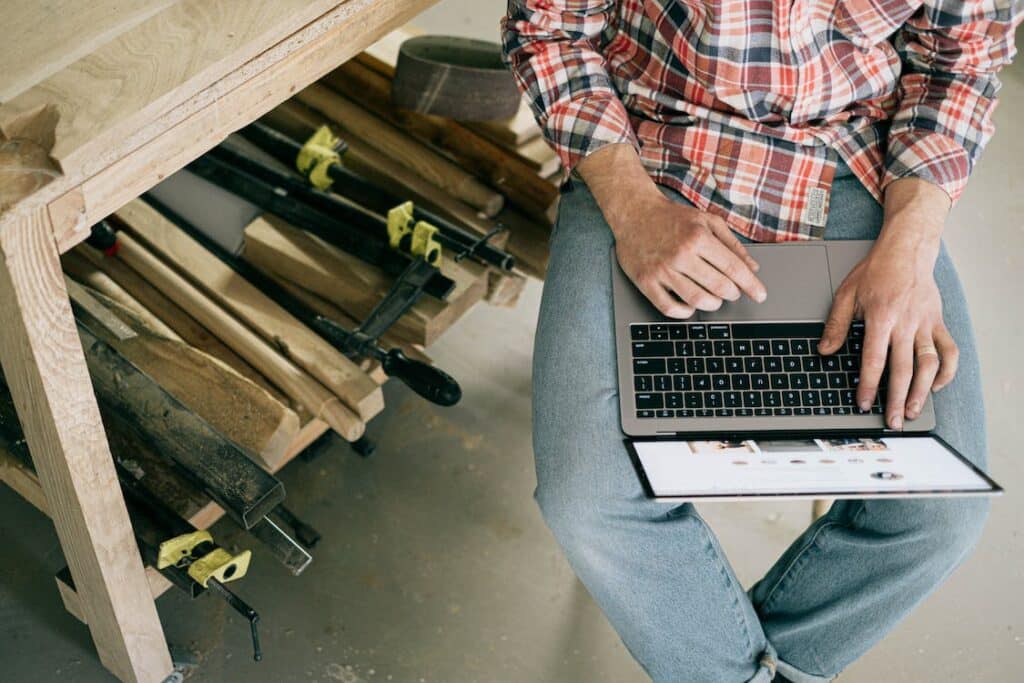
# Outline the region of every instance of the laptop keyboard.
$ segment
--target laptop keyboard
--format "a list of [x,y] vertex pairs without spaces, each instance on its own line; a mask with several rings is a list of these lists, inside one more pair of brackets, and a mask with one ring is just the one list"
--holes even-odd
[[882,389],[871,410],[862,412],[855,402],[864,332],[863,321],[852,325],[847,341],[837,353],[825,357],[815,351],[825,325],[821,323],[640,323],[630,325],[636,418],[742,417],[882,414]]

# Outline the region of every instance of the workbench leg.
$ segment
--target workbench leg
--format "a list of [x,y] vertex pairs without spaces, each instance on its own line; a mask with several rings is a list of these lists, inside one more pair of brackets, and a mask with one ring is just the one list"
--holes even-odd
[[81,598],[83,611],[102,663],[122,681],[152,683],[164,680],[172,671],[171,660],[121,494],[63,280],[57,248],[45,206],[16,221],[0,225],[0,358],[66,560]]

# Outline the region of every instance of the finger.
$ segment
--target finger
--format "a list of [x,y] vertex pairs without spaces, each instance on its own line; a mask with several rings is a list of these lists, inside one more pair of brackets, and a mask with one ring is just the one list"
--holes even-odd
[[939,354],[940,367],[932,387],[933,391],[938,391],[950,383],[955,375],[958,367],[959,351],[957,344],[948,331],[944,324],[940,324],[933,332],[934,342]]
[[732,251],[746,263],[753,272],[757,272],[760,267],[756,260],[751,256],[745,245],[741,242],[724,221],[712,221],[711,228],[714,234]]
[[885,368],[890,335],[893,326],[874,321],[869,317],[865,324],[865,336],[862,354],[860,378],[857,394],[857,402],[859,407],[865,411],[869,410],[874,402],[881,376]]
[[691,317],[694,312],[694,308],[686,303],[681,302],[666,289],[662,284],[656,282],[648,285],[637,285],[641,291],[662,314],[670,318],[685,319]]
[[888,393],[884,407],[887,423],[891,429],[902,429],[906,405],[907,395],[914,375],[914,336],[905,332],[892,335],[889,357],[889,372]]
[[755,275],[747,264],[727,247],[718,238],[708,240],[707,247],[701,253],[702,257],[737,285],[739,289],[755,301],[762,302],[766,299],[767,294],[765,286]]
[[722,304],[722,299],[709,292],[685,275],[676,271],[668,271],[663,284],[684,302],[697,310],[710,311],[718,310]]
[[702,259],[696,258],[686,265],[685,276],[689,278],[704,289],[721,299],[732,301],[739,299],[741,293],[738,287],[722,273]]
[[854,316],[855,308],[855,297],[852,289],[845,287],[840,287],[835,296],[828,319],[826,322],[821,340],[818,346],[819,353],[827,355],[836,352],[845,341]]
[[919,331],[914,342],[914,370],[913,377],[905,407],[905,414],[908,419],[915,419],[919,416],[929,391],[933,385],[935,378],[940,366],[940,361],[936,345],[930,333]]

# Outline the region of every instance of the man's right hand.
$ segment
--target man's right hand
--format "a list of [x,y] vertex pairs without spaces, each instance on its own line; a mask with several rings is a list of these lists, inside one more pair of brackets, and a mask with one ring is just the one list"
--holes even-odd
[[635,150],[629,144],[608,145],[586,157],[577,167],[597,201],[616,239],[616,252],[621,268],[640,290],[664,315],[674,318],[689,318],[696,310],[713,311],[721,307],[723,300],[733,301],[745,294],[759,303],[767,297],[765,287],[755,275],[758,265],[720,217],[675,202],[663,195],[647,174]]

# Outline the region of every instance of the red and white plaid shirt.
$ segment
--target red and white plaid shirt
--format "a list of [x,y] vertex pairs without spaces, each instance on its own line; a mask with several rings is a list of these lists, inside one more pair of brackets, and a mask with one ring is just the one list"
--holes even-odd
[[821,238],[827,217],[829,193],[838,158],[843,160],[879,201],[887,183],[910,175],[934,182],[956,200],[993,129],[991,118],[1000,84],[995,74],[1014,56],[1013,29],[1020,19],[1019,0],[608,0],[510,0],[503,24],[505,54],[547,137],[569,171],[586,155],[610,143],[634,144],[653,179],[675,189],[700,208],[720,215],[738,232],[759,241]]

